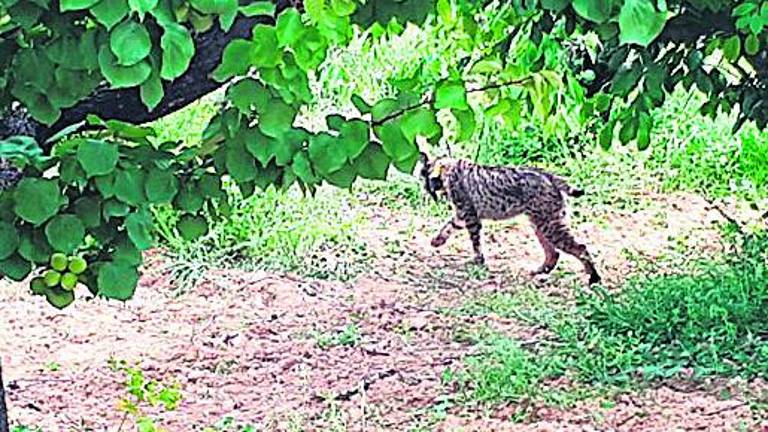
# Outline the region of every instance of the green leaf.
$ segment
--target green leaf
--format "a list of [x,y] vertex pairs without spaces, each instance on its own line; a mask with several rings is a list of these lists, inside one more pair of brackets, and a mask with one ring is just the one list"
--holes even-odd
[[379,100],[371,109],[372,119],[376,122],[380,122],[396,112],[401,108],[400,104],[397,100],[389,98]]
[[3,275],[16,282],[20,282],[27,278],[32,270],[32,264],[15,253],[14,255],[0,262],[0,275]]
[[215,14],[219,15],[220,26],[225,32],[228,31],[235,19],[238,11],[238,0],[192,0],[191,3],[195,9],[205,14]]
[[214,174],[206,173],[198,180],[198,184],[197,186],[200,193],[206,197],[211,198],[219,198],[223,195],[222,184],[220,177]]
[[564,9],[570,4],[571,0],[541,0],[541,4],[542,8],[555,12],[560,12]]
[[208,224],[205,218],[200,216],[184,215],[177,224],[177,228],[182,238],[188,241],[194,241],[208,233]]
[[363,98],[356,94],[351,95],[351,100],[353,104],[362,115],[371,113],[372,108]]
[[125,222],[126,229],[129,237],[139,250],[146,250],[152,247],[154,243],[152,232],[154,228],[152,219],[148,212],[144,211],[140,211],[131,214],[126,217]]
[[101,201],[94,197],[82,197],[75,201],[74,206],[75,213],[82,222],[86,228],[93,228],[98,227],[101,223]]
[[359,120],[351,120],[349,121],[345,121],[340,125],[339,144],[343,146],[347,157],[351,160],[359,156],[370,141],[370,133],[368,125],[366,122]]
[[464,142],[470,140],[474,135],[477,123],[474,111],[470,109],[468,110],[452,110],[453,115],[457,119],[459,126],[459,133],[457,137],[457,142]]
[[48,241],[54,250],[65,253],[71,253],[84,243],[85,235],[85,228],[79,218],[74,215],[65,214],[56,216],[48,222],[45,228],[45,234]]
[[204,199],[192,185],[186,184],[181,189],[174,202],[176,207],[184,211],[191,213],[197,212],[203,207]]
[[106,298],[124,301],[130,299],[133,295],[138,282],[139,276],[136,269],[127,265],[122,262],[111,262],[103,265],[99,269],[97,280],[98,292]]
[[251,181],[255,179],[257,174],[256,160],[246,149],[243,143],[237,141],[233,141],[227,146],[226,155],[226,167],[229,174],[236,182],[241,183]]
[[45,291],[45,297],[49,304],[58,309],[63,309],[72,304],[75,300],[75,296],[74,291],[67,290],[56,287],[51,287]]
[[739,35],[733,35],[727,39],[723,45],[723,52],[726,59],[731,62],[736,62],[740,56],[741,52],[741,40]]
[[437,88],[435,96],[435,109],[452,109],[465,110],[469,108],[466,91],[463,83],[451,81],[441,83]]
[[639,123],[637,135],[637,142],[638,150],[643,151],[647,149],[650,145],[650,134],[652,126],[652,119],[650,115],[642,111],[639,116]]
[[113,88],[122,88],[138,86],[148,79],[153,69],[147,61],[143,61],[131,66],[122,66],[118,64],[117,58],[107,45],[103,45],[99,52],[98,59],[101,72]]
[[309,146],[308,147],[309,157],[316,169],[323,174],[328,174],[340,170],[344,165],[347,159],[345,148],[339,144],[338,139],[326,133],[322,133],[311,137]]
[[611,93],[620,97],[624,97],[636,87],[641,74],[640,68],[635,65],[630,68],[623,68],[615,74],[611,84]]
[[140,97],[145,106],[151,111],[161,102],[164,96],[164,89],[159,75],[156,70],[153,70],[149,77],[140,87]]
[[606,21],[613,16],[613,10],[617,0],[573,0],[572,5],[577,14],[586,19],[594,22],[600,24]]
[[114,189],[115,196],[120,200],[130,205],[137,206],[145,202],[146,198],[144,193],[145,185],[145,173],[138,169],[119,170],[115,176]]
[[406,113],[399,122],[405,137],[410,141],[415,141],[416,136],[422,136],[428,139],[431,139],[441,134],[442,128],[438,123],[435,113],[431,109],[425,108],[420,108]]
[[342,188],[349,188],[354,182],[357,176],[357,174],[353,166],[346,164],[344,164],[341,169],[335,171],[331,173],[325,174],[324,176],[329,183],[337,187]]
[[378,180],[386,180],[388,168],[391,161],[390,157],[386,154],[381,146],[375,143],[369,143],[362,153],[354,162],[355,169],[360,176],[367,179]]
[[20,240],[18,233],[13,225],[6,222],[0,221],[0,260],[3,260],[9,257],[16,251],[19,246]]
[[18,248],[18,254],[26,260],[38,264],[47,264],[51,255],[53,252],[44,235],[44,233],[39,230],[25,232],[21,236]]
[[615,122],[611,121],[600,131],[599,136],[599,142],[602,148],[606,150],[610,149],[612,145],[613,138],[614,134]]
[[737,17],[742,16],[749,15],[756,11],[758,7],[758,4],[748,1],[741,4],[734,8],[732,12],[732,16]]
[[331,0],[331,8],[334,13],[338,16],[348,16],[353,14],[356,10],[356,5],[354,1],[350,0]]
[[293,123],[297,115],[295,108],[287,104],[281,98],[273,98],[269,104],[269,109],[262,113],[259,119],[259,128],[264,134],[270,137],[279,137],[288,131],[293,128]]
[[233,39],[226,47],[222,55],[222,60],[218,67],[213,72],[213,78],[219,82],[223,82],[234,76],[241,75],[245,75],[248,71],[250,67],[253,49],[253,42],[243,39]]
[[410,160],[413,156],[418,154],[418,149],[415,143],[407,139],[403,133],[398,121],[392,121],[374,129],[376,135],[381,141],[384,152],[394,161],[397,162]]
[[306,184],[313,184],[317,182],[317,178],[312,169],[310,161],[308,156],[306,152],[302,151],[295,154],[293,159],[292,168],[293,172]]
[[145,14],[153,10],[158,5],[158,0],[128,0],[128,3],[131,10],[137,12],[141,18]]
[[47,180],[36,178],[24,178],[18,184],[14,193],[14,199],[15,203],[14,212],[22,219],[35,225],[41,224],[53,216],[57,214],[62,202],[62,197],[57,182],[53,180]]
[[96,4],[100,0],[60,0],[60,11],[63,12],[70,11],[87,9]]
[[116,199],[109,199],[104,202],[103,207],[103,215],[105,220],[108,220],[112,217],[122,217],[126,216],[130,213],[130,209],[129,205],[123,202]]
[[163,26],[164,31],[161,39],[162,57],[162,65],[160,73],[161,78],[167,80],[173,80],[183,74],[187,70],[195,52],[195,48],[193,40],[186,28],[178,24],[173,23],[169,23]]
[[172,202],[178,192],[178,181],[174,173],[170,171],[156,169],[152,169],[147,176],[145,186],[145,193],[147,198],[150,203],[168,203]]
[[667,13],[657,11],[653,3],[649,0],[625,0],[624,4],[621,9],[619,17],[620,41],[623,44],[637,44],[643,47],[646,47],[661,34],[667,20]]
[[110,46],[111,50],[118,60],[118,65],[123,66],[133,66],[148,56],[152,47],[151,39],[148,31],[143,25],[131,20],[127,20],[115,27],[110,34]]
[[110,175],[95,177],[95,182],[97,190],[99,191],[103,198],[110,198],[114,196],[114,188],[115,176],[111,174]]
[[129,11],[128,0],[100,0],[96,5],[90,8],[90,12],[96,19],[100,23],[109,30],[124,19],[128,15]]
[[745,51],[748,55],[753,56],[759,52],[760,48],[760,43],[758,37],[754,33],[750,33],[747,37],[745,43]]
[[622,127],[620,128],[619,135],[620,142],[625,145],[631,141],[637,136],[638,126],[638,121],[637,117],[632,117],[622,122]]
[[253,41],[251,59],[252,64],[260,68],[268,68],[275,67],[280,62],[281,56],[281,50],[278,50],[278,41],[275,27],[262,24],[257,24],[252,29]]
[[269,104],[270,97],[269,92],[265,86],[255,79],[247,78],[239,81],[229,88],[227,94],[229,99],[235,107],[244,114],[249,114],[253,111],[260,112],[265,112]]
[[302,36],[306,32],[306,28],[302,21],[301,16],[295,8],[288,8],[279,15],[276,25],[276,34],[280,46],[293,46],[296,42],[301,40]]
[[80,141],[77,150],[77,159],[83,169],[88,177],[103,176],[113,172],[117,164],[119,157],[118,148],[117,144],[110,143],[91,139],[84,139]]
[[256,1],[245,6],[241,6],[239,9],[242,14],[248,17],[259,16],[275,16],[276,8],[273,2],[267,1]]
[[135,267],[141,265],[142,261],[142,256],[141,251],[137,248],[133,242],[126,238],[123,238],[117,242],[115,248],[112,254],[112,261],[129,267]]

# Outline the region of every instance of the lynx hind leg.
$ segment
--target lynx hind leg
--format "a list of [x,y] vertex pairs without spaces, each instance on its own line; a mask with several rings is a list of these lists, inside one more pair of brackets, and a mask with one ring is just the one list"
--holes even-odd
[[581,262],[584,267],[585,271],[589,276],[589,285],[600,283],[601,278],[597,271],[586,246],[577,242],[561,219],[554,219],[541,223],[537,223],[537,228],[550,243],[556,248],[575,257]]
[[555,267],[559,259],[559,254],[554,246],[544,235],[538,227],[535,230],[536,236],[544,251],[545,255],[545,261],[538,269],[532,272],[532,275],[549,274]]

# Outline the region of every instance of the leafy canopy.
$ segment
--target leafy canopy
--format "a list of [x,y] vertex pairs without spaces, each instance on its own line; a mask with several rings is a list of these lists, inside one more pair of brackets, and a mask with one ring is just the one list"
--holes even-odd
[[[294,184],[311,193],[323,182],[348,189],[359,178],[386,180],[390,167],[412,173],[422,145],[472,138],[478,109],[514,129],[522,112],[530,112],[553,134],[564,140],[563,123],[575,134],[593,131],[607,148],[615,139],[647,148],[652,127],[651,112],[676,85],[696,86],[710,98],[702,110],[710,114],[740,106],[741,120],[754,119],[762,128],[768,120],[761,81],[768,9],[754,1],[723,2],[644,0],[517,0],[509,2],[478,2],[463,0],[305,0],[303,13],[282,2],[211,0],[0,0],[0,103],[20,102],[37,121],[50,125],[62,118],[62,113],[92,96],[100,86],[136,91],[150,111],[163,102],[165,92],[187,73],[198,50],[198,37],[217,27],[226,32],[243,16],[260,18],[246,37],[229,40],[212,78],[228,86],[225,105],[207,126],[201,145],[187,149],[174,142],[161,142],[152,129],[91,116],[87,123],[98,130],[77,136],[62,134],[48,155],[30,137],[1,137],[0,156],[24,169],[25,179],[0,194],[0,274],[18,281],[45,272],[52,253],[78,254],[89,264],[78,280],[95,295],[126,301],[134,294],[143,252],[155,244],[151,206],[168,205],[182,212],[176,227],[184,238],[192,241],[208,233],[208,218],[228,217],[229,207],[221,179],[231,179],[246,196],[268,187],[288,188]],[[397,95],[376,102],[354,94],[350,102],[358,111],[349,117],[329,114],[325,130],[310,131],[295,124],[301,108],[313,100],[308,75],[322,64],[331,47],[348,43],[357,25],[372,39],[401,31],[405,23],[429,22],[455,34],[461,56],[438,75],[417,64],[410,75],[393,82]],[[68,306],[76,297],[56,286],[46,287],[35,277],[32,289],[58,307]],[[580,108],[574,111],[560,106],[564,97]],[[695,22],[713,16],[716,28]]]

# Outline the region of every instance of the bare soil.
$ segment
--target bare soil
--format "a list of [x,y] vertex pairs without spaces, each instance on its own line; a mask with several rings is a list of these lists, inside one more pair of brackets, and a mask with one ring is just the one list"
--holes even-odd
[[[18,285],[0,290],[0,351],[7,385],[11,420],[18,424],[39,425],[45,431],[117,431],[122,417],[115,407],[124,394],[120,375],[108,368],[110,358],[137,362],[148,377],[179,382],[185,399],[176,411],[158,415],[167,431],[197,431],[228,415],[260,427],[256,430],[445,431],[719,431],[742,430],[768,431],[765,415],[752,401],[768,396],[761,382],[664,383],[656,388],[586,400],[569,407],[503,405],[491,408],[451,407],[444,411],[438,408],[453,397],[440,378],[446,369],[459,369],[476,348],[460,335],[462,330],[485,323],[524,341],[536,337],[536,330],[523,323],[494,316],[477,317],[444,313],[444,308],[457,308],[476,296],[496,292],[514,293],[530,281],[526,273],[535,268],[543,257],[526,221],[491,227],[486,244],[489,275],[478,279],[467,272],[470,249],[466,235],[459,235],[440,251],[429,248],[429,239],[441,222],[381,208],[368,210],[372,228],[364,238],[376,257],[370,270],[348,283],[304,279],[291,275],[225,270],[210,271],[201,282],[178,297],[161,269],[162,257],[150,257],[136,297],[124,304],[99,300],[80,301],[64,311],[56,311]],[[635,212],[615,213],[575,225],[577,236],[588,241],[609,286],[614,286],[635,270],[626,258],[627,251],[657,258],[680,246],[714,252],[720,247],[713,223],[722,217],[694,196],[650,196],[651,206]],[[536,285],[566,303],[572,296],[570,285],[585,278],[575,260],[564,257],[561,271]],[[354,321],[361,339],[355,346],[319,346],[318,334],[338,332]],[[511,418],[523,408],[531,413],[523,423]],[[737,214],[753,217],[748,210],[732,209]]]

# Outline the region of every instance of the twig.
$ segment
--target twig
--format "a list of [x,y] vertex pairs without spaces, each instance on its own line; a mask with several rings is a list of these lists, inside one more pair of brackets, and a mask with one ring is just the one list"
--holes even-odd
[[128,416],[128,411],[124,412],[124,413],[119,426],[116,432],[121,432],[124,425],[126,421]]
[[705,413],[703,414],[706,416],[713,416],[721,413],[740,408],[741,407],[748,405],[748,402],[744,401],[737,404],[726,407],[713,411]]
[[385,371],[377,373],[372,376],[364,378],[361,384],[352,389],[346,391],[335,396],[332,399],[336,401],[348,401],[356,395],[369,389],[371,385],[378,381],[393,376],[398,372],[394,369],[389,369]]
[[[433,104],[435,101],[435,97],[433,96],[423,101],[394,112],[378,120],[372,121],[372,126],[380,126],[406,113],[417,109],[427,105]],[[525,78],[499,83],[492,84],[487,86],[474,89],[467,90],[467,93],[481,92],[524,83],[531,80],[530,76]]]
[[735,225],[738,232],[743,235],[745,233],[743,229],[742,223],[737,220],[733,217],[727,213],[717,204],[712,200],[706,197],[703,198],[709,205],[711,209],[716,211],[731,224]]
[[616,424],[615,427],[617,429],[623,426],[640,415],[641,411],[637,411],[632,414]]

